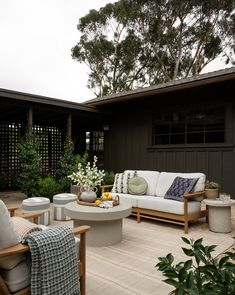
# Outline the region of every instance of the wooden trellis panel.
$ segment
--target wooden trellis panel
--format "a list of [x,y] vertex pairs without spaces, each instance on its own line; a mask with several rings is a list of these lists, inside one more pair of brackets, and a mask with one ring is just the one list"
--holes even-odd
[[33,127],[34,131],[39,138],[40,142],[40,155],[42,159],[42,164],[43,172],[47,175],[49,171],[52,175],[55,175],[56,171],[58,168],[58,162],[60,158],[62,149],[62,134],[59,128],[58,127],[46,126],[42,126],[34,125]]
[[19,170],[19,163],[17,153],[18,155],[17,145],[20,141],[21,131],[22,126],[18,123],[8,122],[0,122],[0,176],[5,177],[8,184],[7,187],[10,187],[13,179]]

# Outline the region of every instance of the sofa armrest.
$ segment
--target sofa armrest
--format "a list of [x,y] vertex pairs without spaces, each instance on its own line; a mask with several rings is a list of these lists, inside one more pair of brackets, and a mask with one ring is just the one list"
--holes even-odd
[[106,189],[111,189],[113,186],[113,184],[109,185],[102,185],[100,186],[101,192],[102,195],[104,193]]
[[186,200],[190,199],[194,199],[192,198],[197,197],[204,196],[205,195],[205,191],[198,191],[200,192],[196,192],[188,193],[184,195],[184,199],[188,199]]

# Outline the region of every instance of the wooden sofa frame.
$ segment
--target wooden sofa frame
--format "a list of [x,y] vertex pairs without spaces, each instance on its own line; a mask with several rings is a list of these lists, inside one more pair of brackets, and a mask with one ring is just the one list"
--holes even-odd
[[[80,284],[80,295],[86,295],[86,233],[90,228],[90,226],[83,225],[85,226],[80,226],[73,229],[74,235],[80,235],[79,255],[78,268],[78,273]],[[0,257],[4,257],[26,252],[30,251],[28,246],[20,243],[20,244],[0,250]],[[1,276],[0,277],[0,295],[31,295],[30,287],[27,287],[21,290],[14,293],[11,293],[8,288]],[[19,214],[15,215],[15,211],[20,208],[15,207],[13,208],[8,208],[11,216],[16,216],[26,218],[33,218],[35,223],[38,224],[39,217],[43,213],[39,213]]]
[[[204,196],[205,192],[206,191],[199,191],[201,192],[197,192],[189,193],[184,195],[184,214],[182,215],[171,213],[153,210],[133,207],[132,210],[132,215],[136,216],[137,218],[137,222],[140,223],[141,221],[141,217],[170,223],[181,225],[183,225],[185,234],[187,234],[189,230],[189,222],[203,217],[207,217],[207,210],[202,210],[198,212],[189,213],[188,208],[188,201],[193,198],[198,197]],[[111,189],[113,185],[102,185],[101,188],[101,193],[103,194],[106,190],[110,190]]]

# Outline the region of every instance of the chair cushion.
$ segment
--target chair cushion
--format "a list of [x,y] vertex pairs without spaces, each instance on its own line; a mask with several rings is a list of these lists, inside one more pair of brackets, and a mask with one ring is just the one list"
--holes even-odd
[[156,195],[159,196],[165,196],[167,191],[170,187],[174,180],[177,176],[185,178],[199,178],[193,190],[195,192],[199,191],[203,191],[205,187],[205,174],[201,173],[181,173],[165,172],[161,172],[158,179],[156,189]]
[[129,179],[133,177],[135,175],[135,171],[126,171],[122,173],[119,173],[115,174],[114,184],[112,190],[113,193],[128,193],[128,183]]
[[136,176],[136,177],[131,178],[128,183],[128,192],[131,194],[139,195],[143,195],[146,194],[147,189],[148,185],[146,181],[143,177]]
[[[20,237],[16,230],[9,213],[3,201],[0,200],[0,223],[1,227],[0,236],[0,249],[3,249],[18,244],[20,241]],[[17,265],[18,263],[24,259],[24,255],[22,254],[18,254],[11,257],[1,258],[0,259],[0,267],[7,270],[11,269]]]
[[188,178],[176,177],[173,182],[172,184],[166,193],[167,194],[163,197],[166,199],[171,199],[179,201],[184,201],[184,197],[183,199],[184,194],[192,192],[199,178]]
[[20,290],[30,285],[30,274],[28,266],[26,262],[27,261],[21,261],[20,263],[16,265],[13,269],[9,270],[2,270],[1,273],[3,279],[11,292],[15,292]]

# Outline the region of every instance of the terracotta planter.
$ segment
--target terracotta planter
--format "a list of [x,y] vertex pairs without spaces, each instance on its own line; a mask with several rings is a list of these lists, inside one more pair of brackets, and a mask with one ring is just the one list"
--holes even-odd
[[215,199],[219,197],[219,190],[217,189],[205,189],[205,194],[208,199]]

